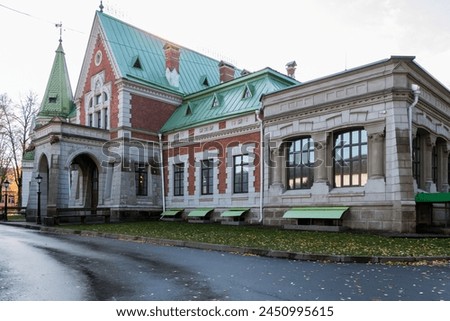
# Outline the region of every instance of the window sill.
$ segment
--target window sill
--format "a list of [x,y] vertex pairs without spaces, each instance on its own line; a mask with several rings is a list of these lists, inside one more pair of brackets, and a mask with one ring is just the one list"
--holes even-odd
[[364,186],[360,187],[336,187],[329,193],[328,197],[364,197],[365,193]]

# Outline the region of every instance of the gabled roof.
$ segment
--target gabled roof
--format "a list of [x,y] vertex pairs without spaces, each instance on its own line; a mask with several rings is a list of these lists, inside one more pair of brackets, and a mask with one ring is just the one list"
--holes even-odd
[[[118,69],[119,77],[142,83],[146,85],[151,85],[168,90],[177,92],[184,95],[193,93],[205,89],[205,78],[209,86],[213,86],[220,83],[219,74],[218,61],[194,51],[177,45],[180,49],[179,72],[180,76],[179,83],[179,87],[174,87],[170,85],[166,77],[165,54],[163,48],[168,41],[133,26],[106,14],[98,11],[96,15],[104,33],[106,44],[110,50],[114,60]],[[237,78],[240,74],[240,70],[235,70]]]
[[61,41],[57,49],[52,68],[44,95],[37,118],[49,118],[56,116],[66,117],[76,109],[73,100],[73,96],[64,52]]
[[[260,108],[260,100],[262,95],[286,88],[300,83],[294,79],[281,74],[269,68],[253,73],[247,75],[188,96],[184,97],[184,103],[178,107],[160,131],[165,133],[177,130],[181,130],[208,123],[230,118],[235,117],[241,114],[252,112]],[[215,99],[219,100],[218,104],[213,103]]]

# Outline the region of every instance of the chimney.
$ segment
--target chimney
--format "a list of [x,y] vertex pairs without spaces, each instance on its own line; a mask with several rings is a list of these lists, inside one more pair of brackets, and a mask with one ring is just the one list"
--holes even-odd
[[295,79],[295,75],[296,67],[297,65],[295,61],[292,61],[288,63],[287,62],[286,67],[288,77]]
[[165,54],[166,67],[171,73],[174,69],[178,74],[179,72],[179,65],[180,49],[176,45],[167,42],[163,47]]
[[223,61],[220,61],[218,67],[219,65],[220,78],[220,82],[223,83],[234,79],[235,69],[235,68],[233,65],[222,60]]

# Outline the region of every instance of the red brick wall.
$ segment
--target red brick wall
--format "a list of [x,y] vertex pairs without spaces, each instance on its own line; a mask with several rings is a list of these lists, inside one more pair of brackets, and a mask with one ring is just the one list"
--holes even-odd
[[254,187],[256,192],[260,191],[260,158],[259,143],[260,135],[259,131],[248,134],[231,137],[223,139],[215,140],[200,144],[196,143],[190,145],[177,148],[173,148],[164,151],[164,159],[166,187],[165,193],[168,195],[168,188],[169,184],[168,175],[168,170],[173,170],[168,168],[168,157],[174,157],[180,155],[189,155],[189,162],[187,170],[188,175],[188,185],[187,187],[188,195],[195,195],[196,183],[200,179],[195,177],[197,172],[195,167],[194,158],[195,154],[202,151],[211,150],[218,150],[218,169],[216,174],[218,179],[218,188],[219,194],[225,194],[227,187],[227,174],[226,170],[227,166],[234,166],[231,164],[227,164],[227,148],[240,145],[238,144],[253,144],[255,147],[254,152],[255,156],[254,163],[249,166],[254,170],[248,174],[255,176]]
[[[114,84],[115,80],[115,76],[106,52],[103,42],[98,36],[94,50],[92,53],[92,57],[83,89],[81,101],[81,105],[80,124],[86,125],[85,108],[85,101],[84,96],[86,93],[91,91],[91,78],[95,75],[103,71],[105,72],[105,83],[112,82],[111,91],[109,96],[110,102],[110,128],[113,129],[118,127],[118,116],[119,112],[118,108],[119,104],[118,97],[118,90],[116,85]],[[102,53],[102,60],[98,67],[96,66],[94,61],[95,59],[95,55],[99,49]]]
[[172,114],[176,108],[176,106],[162,102],[149,98],[143,97],[135,94],[131,94],[131,125],[133,129],[136,129],[154,132],[155,133],[159,132],[161,128],[164,124],[169,118]]

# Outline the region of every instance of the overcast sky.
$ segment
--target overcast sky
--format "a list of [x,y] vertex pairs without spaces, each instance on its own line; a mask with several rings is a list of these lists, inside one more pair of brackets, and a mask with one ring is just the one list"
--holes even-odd
[[[446,0],[237,0],[220,1],[206,0],[104,0],[105,12],[158,36],[213,57],[231,62],[238,68],[254,71],[270,67],[285,74],[285,63],[294,60],[298,63],[296,76],[299,81],[306,81],[377,61],[396,55],[414,55],[418,63],[448,88],[450,87],[450,1]],[[101,2],[96,0],[0,0],[0,93],[6,93],[17,102],[31,90],[37,94],[40,102],[44,92],[59,39],[59,29],[55,28],[55,23],[63,22],[63,44],[74,93],[95,12]]]

